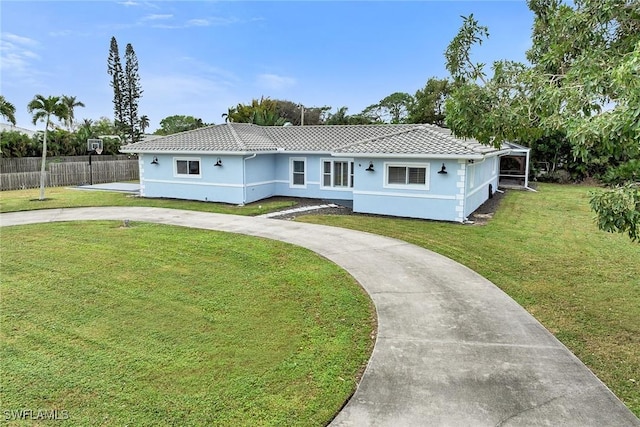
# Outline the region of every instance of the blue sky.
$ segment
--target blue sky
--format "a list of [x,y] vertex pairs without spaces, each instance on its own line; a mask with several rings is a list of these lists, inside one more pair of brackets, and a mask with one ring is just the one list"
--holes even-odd
[[352,1],[215,2],[211,1],[4,1],[0,3],[1,26],[0,93],[15,106],[18,126],[34,129],[25,105],[36,95],[74,95],[87,106],[76,110],[75,119],[113,117],[112,92],[106,71],[110,40],[115,35],[122,55],[127,43],[131,43],[138,57],[143,95],[140,101],[140,115],[149,115],[153,132],[162,118],[175,114],[192,115],[210,123],[223,123],[221,116],[230,107],[262,96],[293,101],[308,106],[348,107],[351,115],[397,91],[414,94],[431,76],[446,77],[443,52],[461,25],[460,15],[474,14],[481,24],[489,27],[490,39],[474,51],[474,59],[488,64],[497,59],[523,60],[529,44],[533,16],[523,1]]

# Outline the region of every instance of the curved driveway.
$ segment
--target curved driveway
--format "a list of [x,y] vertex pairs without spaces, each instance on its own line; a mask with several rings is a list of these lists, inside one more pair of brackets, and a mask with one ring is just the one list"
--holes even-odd
[[239,233],[283,241],[310,249],[343,267],[366,289],[376,306],[378,317],[378,336],[371,359],[355,394],[330,425],[337,426],[417,426],[432,425],[465,426],[549,425],[558,426],[640,426],[640,421],[570,352],[530,315],[492,283],[465,267],[449,259],[405,242],[357,231],[279,220],[143,207],[112,207],[45,210],[0,214],[0,225],[5,226],[42,222],[84,220],[122,220],[126,219]]

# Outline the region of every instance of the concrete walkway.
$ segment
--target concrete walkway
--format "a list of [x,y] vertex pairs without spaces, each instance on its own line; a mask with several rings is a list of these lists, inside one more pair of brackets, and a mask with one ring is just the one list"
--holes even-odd
[[444,257],[404,242],[380,236],[337,228],[277,220],[143,207],[64,209],[0,214],[1,226],[57,221],[94,220],[143,221],[239,233],[284,241],[310,249],[340,265],[358,280],[370,295],[377,309],[379,326],[377,341],[366,371],[355,394],[330,425],[337,426],[519,426],[541,425],[562,426],[640,426],[640,421],[570,352],[522,308],[490,282],[472,271]]
[[113,192],[134,193],[138,194],[140,191],[140,183],[116,182],[111,182],[109,183],[98,184],[88,185],[83,185],[75,187],[69,187],[81,190],[88,190],[109,191]]
[[260,215],[257,217],[264,218],[275,218],[289,215],[293,214],[309,212],[323,209],[332,208],[337,208],[339,205],[331,204],[321,204],[323,205],[304,206],[302,207],[289,209],[280,211],[272,212],[265,214]]

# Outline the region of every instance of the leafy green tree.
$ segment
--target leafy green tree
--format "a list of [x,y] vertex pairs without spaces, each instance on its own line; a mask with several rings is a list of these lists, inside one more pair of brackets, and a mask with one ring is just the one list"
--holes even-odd
[[[451,42],[446,53],[447,67],[454,79],[454,88],[446,104],[447,123],[456,135],[474,137],[484,143],[498,145],[505,140],[530,142],[564,132],[571,147],[572,161],[584,164],[583,174],[601,176],[609,167],[616,167],[640,156],[640,78],[640,11],[634,3],[626,0],[576,0],[571,6],[555,0],[529,0],[529,6],[535,15],[531,49],[527,53],[531,66],[508,61],[496,61],[493,65],[493,77],[489,78],[484,74],[483,64],[474,64],[470,58],[470,49],[488,35],[488,30],[471,17],[465,18],[459,33]],[[592,206],[598,215],[599,228],[627,232],[630,227],[612,220],[606,207],[624,207],[628,210],[624,216],[630,221],[637,221],[637,205],[625,202],[635,197],[634,185],[623,185],[619,189],[610,191]]]
[[629,183],[627,184],[618,186],[608,191],[599,191],[592,194],[590,201],[591,207],[597,214],[597,224],[600,229],[609,232],[613,232],[626,233],[632,241],[640,241],[640,183]]
[[19,158],[28,156],[32,143],[32,138],[21,132],[10,130],[8,131],[2,131],[0,134],[0,152],[2,157],[9,158]]
[[424,88],[417,90],[413,98],[415,100],[409,105],[407,122],[412,123],[426,123],[433,124],[444,127],[446,115],[444,111],[445,103],[450,91],[450,82],[446,79],[439,79],[435,77],[430,77]]
[[331,108],[327,106],[319,107],[306,107],[301,104],[286,100],[274,100],[276,104],[276,109],[278,116],[284,118],[285,122],[289,122],[293,125],[298,126],[302,124],[307,125],[320,125],[324,123],[326,115]]
[[132,143],[137,142],[140,138],[140,133],[138,114],[139,99],[141,98],[143,92],[140,81],[138,59],[132,46],[130,43],[126,45],[125,54],[125,71],[124,76],[125,88],[123,97],[124,107],[124,118],[126,129],[127,140]]
[[260,126],[283,126],[288,121],[284,118],[279,116],[278,111],[266,110],[256,110],[253,115],[252,122],[253,123]]
[[415,101],[410,94],[402,92],[395,92],[381,100],[379,104],[390,118],[390,123],[395,124],[404,123],[407,118],[409,106]]
[[[84,119],[81,123],[76,130],[74,135],[75,143],[77,147],[86,147],[86,143],[88,139],[94,139],[98,137],[94,129],[93,121],[89,119]],[[78,150],[78,154],[83,153],[82,149]],[[104,145],[103,148],[104,151]]]
[[79,141],[74,138],[74,134],[62,128],[56,128],[48,131],[47,142],[47,156],[73,156],[81,154],[86,146],[86,139],[83,144],[79,145]]
[[108,73],[111,77],[110,86],[112,87],[114,95],[113,99],[114,111],[114,121],[119,133],[125,123],[125,105],[124,94],[126,85],[117,42],[115,37],[111,38],[108,60]]
[[370,118],[362,114],[350,115],[347,114],[348,108],[344,106],[335,111],[337,113],[329,114],[325,122],[326,125],[355,125],[372,124],[373,122]]
[[39,200],[44,200],[45,192],[46,165],[47,145],[47,138],[48,130],[51,124],[51,116],[53,115],[62,121],[68,117],[68,111],[67,107],[62,101],[60,97],[54,96],[45,97],[37,93],[32,101],[27,106],[29,113],[33,115],[33,122],[34,126],[39,120],[45,122],[45,128],[43,137],[42,154],[40,181],[40,191]]
[[369,105],[359,114],[373,123],[388,123],[397,124],[406,122],[410,106],[414,103],[414,99],[410,94],[402,92],[395,92],[382,99],[376,104]]
[[281,126],[285,124],[287,120],[279,115],[277,102],[269,98],[261,97],[260,100],[253,99],[249,105],[245,104],[239,104],[235,107],[230,107],[224,117],[226,121],[241,123],[251,123],[264,126]]
[[359,116],[364,117],[370,123],[385,123],[384,117],[384,113],[383,109],[379,103],[377,104],[373,104],[366,107],[359,114]]
[[160,121],[160,128],[155,131],[155,135],[169,135],[181,132],[197,129],[206,126],[202,119],[191,116],[181,115],[173,115],[165,118]]
[[325,123],[325,124],[330,125],[345,125],[349,124],[349,117],[347,113],[348,109],[345,105],[336,111],[336,113],[330,114]]
[[75,121],[74,111],[76,107],[85,107],[85,104],[77,100],[75,96],[70,96],[62,95],[62,101],[66,106],[68,111],[68,115],[64,122],[65,125],[69,131],[73,131],[74,119]]
[[8,121],[15,126],[16,125],[15,112],[15,106],[11,103],[6,100],[4,96],[0,95],[0,116],[4,117]]
[[529,75],[524,64],[511,61],[495,61],[492,68],[494,73],[492,79],[486,76],[483,63],[474,63],[471,58],[471,49],[475,43],[479,45],[489,36],[488,28],[480,25],[474,16],[463,17],[463,23],[459,32],[449,44],[445,53],[446,67],[451,74],[453,82],[450,94],[445,103],[446,125],[459,137],[474,138],[482,143],[498,147],[505,141],[516,141],[527,145],[545,135],[540,125],[540,117],[544,115],[540,108],[530,102],[532,95],[528,82]]

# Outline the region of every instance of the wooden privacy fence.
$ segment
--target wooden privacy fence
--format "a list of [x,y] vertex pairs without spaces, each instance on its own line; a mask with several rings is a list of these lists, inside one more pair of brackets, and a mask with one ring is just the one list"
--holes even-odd
[[[138,159],[129,159],[125,155],[123,159],[95,159],[100,156],[92,156],[92,164],[89,168],[88,156],[73,157],[77,161],[61,160],[55,158],[47,164],[45,184],[48,187],[89,184],[91,181],[95,184],[109,182],[139,180]],[[20,159],[1,159],[0,189],[4,191],[17,189],[38,188],[40,184],[40,158],[24,158]],[[7,166],[8,171],[4,169],[6,160],[12,161]],[[108,158],[117,156],[104,156]],[[37,168],[33,169],[37,162]]]

